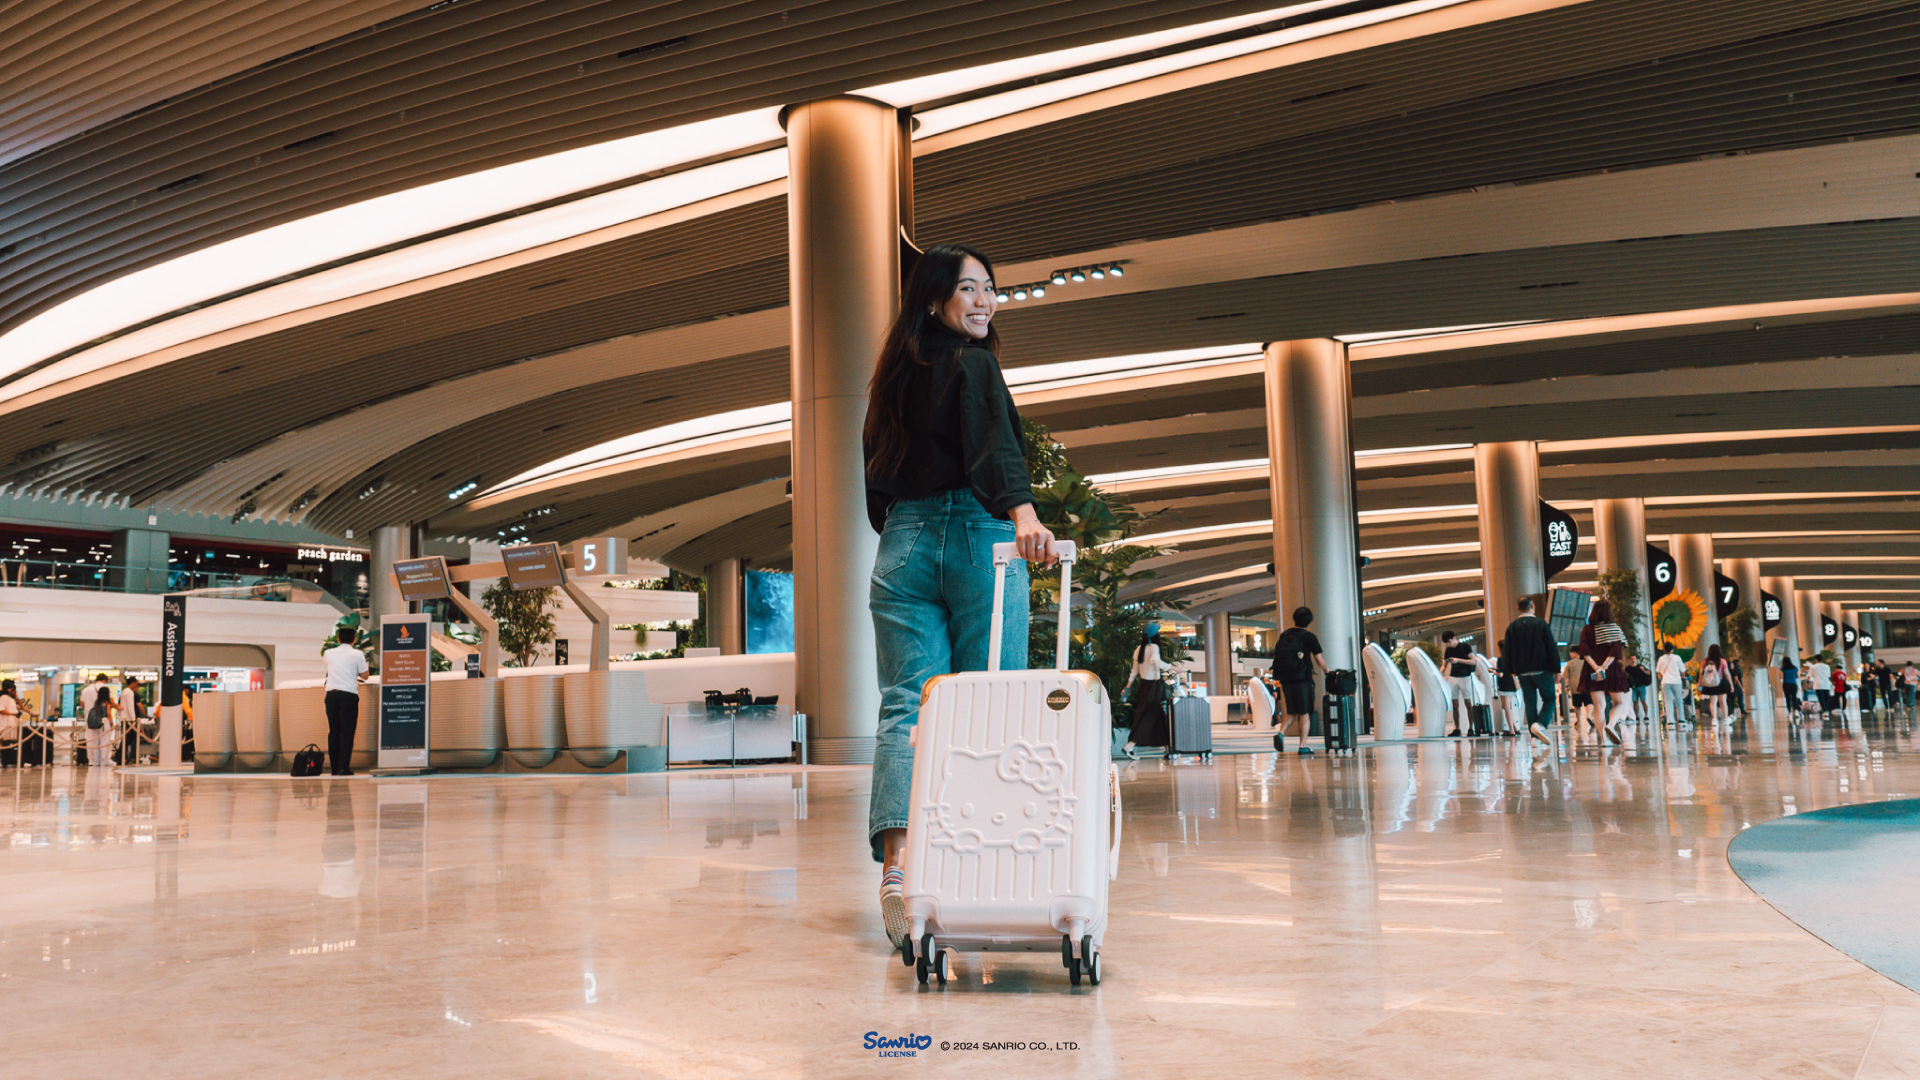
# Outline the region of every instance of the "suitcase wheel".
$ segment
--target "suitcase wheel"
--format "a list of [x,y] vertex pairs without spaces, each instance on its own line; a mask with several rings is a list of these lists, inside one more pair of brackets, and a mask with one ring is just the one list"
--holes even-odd
[[1083,936],[1081,952],[1083,958],[1083,964],[1089,983],[1096,986],[1100,983],[1099,954],[1093,943],[1091,935]]
[[949,963],[950,953],[945,950],[939,950],[934,954],[933,973],[938,983],[944,985],[948,982],[949,974]]

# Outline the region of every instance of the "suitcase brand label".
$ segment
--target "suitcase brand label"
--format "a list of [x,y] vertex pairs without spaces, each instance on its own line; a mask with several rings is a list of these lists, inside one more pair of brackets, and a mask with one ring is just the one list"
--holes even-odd
[[1064,689],[1054,689],[1046,695],[1045,702],[1049,708],[1055,711],[1063,711],[1068,708],[1071,703],[1071,695]]

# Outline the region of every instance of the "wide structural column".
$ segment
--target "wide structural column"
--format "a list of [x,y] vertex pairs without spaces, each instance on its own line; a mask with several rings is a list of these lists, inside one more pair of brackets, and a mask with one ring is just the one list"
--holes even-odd
[[1717,605],[1718,596],[1715,584],[1715,565],[1712,534],[1694,533],[1690,534],[1674,534],[1671,538],[1671,552],[1676,564],[1678,588],[1693,591],[1702,599],[1706,608],[1706,626],[1694,647],[1698,656],[1704,656],[1711,645],[1721,643]]
[[[1796,591],[1794,578],[1789,576],[1762,577],[1762,589],[1780,598],[1782,610],[1780,622],[1772,632],[1774,636],[1785,640],[1787,654],[1797,664],[1802,652],[1799,622],[1796,612]],[[1780,674],[1776,667],[1772,677],[1777,680]]]
[[411,531],[407,525],[378,527],[370,535],[371,563],[368,574],[370,630],[376,629],[385,617],[408,614],[409,606],[392,580],[393,562],[413,558]]
[[1215,611],[1205,615],[1204,632],[1204,654],[1206,666],[1208,693],[1212,696],[1230,696],[1233,692],[1232,655],[1230,633],[1230,614],[1225,611]]
[[899,294],[900,123],[894,107],[866,99],[838,97],[791,106],[784,115],[790,156],[789,211],[792,386],[793,565],[795,584],[796,710],[808,715],[813,760],[825,764],[871,763],[880,702],[868,591],[877,538],[866,520],[862,441],[868,381]]
[[1545,568],[1540,526],[1537,444],[1531,441],[1476,444],[1475,449],[1475,478],[1487,625],[1486,648],[1491,651],[1503,637],[1506,626],[1517,616],[1517,602],[1524,597],[1534,597],[1539,615],[1544,618]]
[[1822,607],[1821,595],[1818,590],[1795,590],[1793,612],[1797,625],[1799,646],[1802,653],[1808,656],[1817,656],[1827,645],[1823,634],[1821,621]]
[[1755,617],[1751,638],[1761,645],[1762,658],[1761,665],[1747,664],[1747,691],[1751,713],[1762,718],[1771,718],[1774,699],[1771,674],[1766,670],[1754,671],[1755,666],[1765,666],[1765,647],[1764,614],[1761,594],[1763,589],[1759,560],[1755,557],[1723,560],[1723,572],[1735,581],[1740,591],[1742,604],[1752,609]]
[[1328,338],[1270,342],[1265,349],[1266,418],[1269,447],[1278,626],[1291,627],[1291,611],[1303,604],[1315,613],[1313,628],[1322,645],[1329,669],[1359,670],[1361,624],[1359,607],[1357,529],[1353,496],[1353,462],[1350,429],[1350,373],[1345,344]]
[[[1641,605],[1636,617],[1642,662],[1650,668],[1655,659],[1650,608],[1647,598],[1650,592],[1646,561],[1645,509],[1643,499],[1598,499],[1593,504],[1594,535],[1598,568],[1601,573],[1629,569],[1637,574],[1640,587]],[[1616,620],[1625,623],[1626,613],[1614,612]]]
[[737,655],[745,652],[745,631],[744,562],[739,558],[728,558],[709,565],[705,571],[707,602],[707,645],[719,648],[723,655]]

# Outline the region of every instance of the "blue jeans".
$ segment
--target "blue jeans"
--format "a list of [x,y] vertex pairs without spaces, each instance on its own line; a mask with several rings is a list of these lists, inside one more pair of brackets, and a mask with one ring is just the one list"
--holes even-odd
[[[991,517],[968,488],[895,503],[890,509],[878,546],[870,587],[870,607],[875,629],[881,704],[873,769],[869,835],[875,861],[882,861],[881,831],[907,827],[914,751],[907,741],[917,721],[923,687],[934,675],[986,670],[993,608],[993,544],[1014,541],[1016,530],[1010,521]],[[1026,563],[1016,558],[1007,570],[1001,669],[1018,670],[1027,667],[1028,575]]]
[[1550,728],[1555,722],[1556,703],[1552,673],[1522,673],[1515,677],[1522,701],[1527,725],[1541,724]]

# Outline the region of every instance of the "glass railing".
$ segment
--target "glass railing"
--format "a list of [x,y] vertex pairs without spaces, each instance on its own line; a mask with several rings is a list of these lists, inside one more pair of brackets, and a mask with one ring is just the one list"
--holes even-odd
[[352,606],[314,582],[277,576],[170,569],[113,567],[83,562],[15,559],[0,561],[0,585],[13,587],[84,590],[110,592],[153,593],[189,592],[214,597],[286,602],[326,603],[344,612]]

